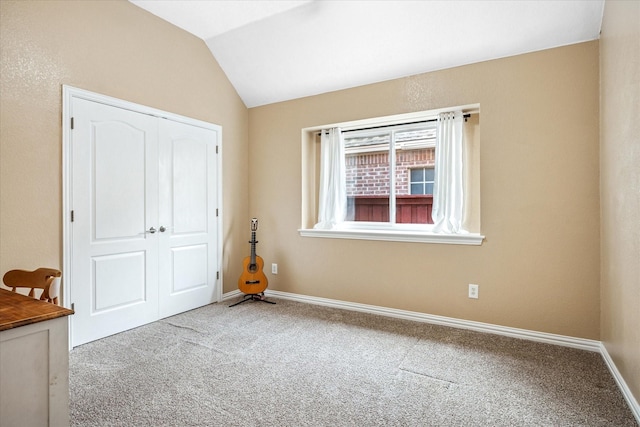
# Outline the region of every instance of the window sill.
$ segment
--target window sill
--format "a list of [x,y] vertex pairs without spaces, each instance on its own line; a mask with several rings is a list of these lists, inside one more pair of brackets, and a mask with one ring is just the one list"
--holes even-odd
[[353,229],[345,230],[299,229],[299,234],[303,237],[326,238],[332,238],[387,241],[429,243],[467,245],[481,245],[485,236],[476,233],[456,234],[451,234],[435,233],[428,231],[388,230],[361,230]]

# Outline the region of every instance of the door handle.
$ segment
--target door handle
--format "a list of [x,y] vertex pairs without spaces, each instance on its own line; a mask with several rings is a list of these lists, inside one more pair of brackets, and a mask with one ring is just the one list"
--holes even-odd
[[147,232],[152,234],[156,232],[157,230],[153,227],[152,227],[148,230],[149,231]]
[[159,231],[161,232],[165,232],[166,230],[167,229],[163,226],[160,226]]

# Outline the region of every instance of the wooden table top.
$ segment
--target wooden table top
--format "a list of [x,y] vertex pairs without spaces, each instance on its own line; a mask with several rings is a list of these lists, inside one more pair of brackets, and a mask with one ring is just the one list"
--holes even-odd
[[33,298],[4,289],[0,289],[0,331],[6,330],[30,324],[75,314],[74,311],[48,302],[37,300]]

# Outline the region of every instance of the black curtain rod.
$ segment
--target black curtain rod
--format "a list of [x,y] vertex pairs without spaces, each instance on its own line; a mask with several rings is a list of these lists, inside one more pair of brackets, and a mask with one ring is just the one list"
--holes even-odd
[[[354,129],[351,129],[342,131],[342,133],[352,132],[365,130],[378,129],[392,127],[402,125],[407,125],[424,123],[433,122],[437,121],[437,119],[429,119],[427,120],[418,121],[414,122],[402,123],[390,125],[385,125],[370,127]],[[468,113],[463,115],[464,121],[472,115]]]

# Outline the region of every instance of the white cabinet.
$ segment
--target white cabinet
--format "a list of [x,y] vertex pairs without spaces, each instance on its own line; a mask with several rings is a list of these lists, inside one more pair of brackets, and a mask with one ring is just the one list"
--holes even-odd
[[[42,427],[49,426],[60,427],[69,425],[69,363],[68,316],[72,311],[4,290],[0,290],[0,427]],[[27,317],[23,317],[24,313],[30,313]],[[63,317],[48,318],[55,315]],[[30,309],[25,311],[25,304]],[[42,318],[47,320],[37,321]]]

